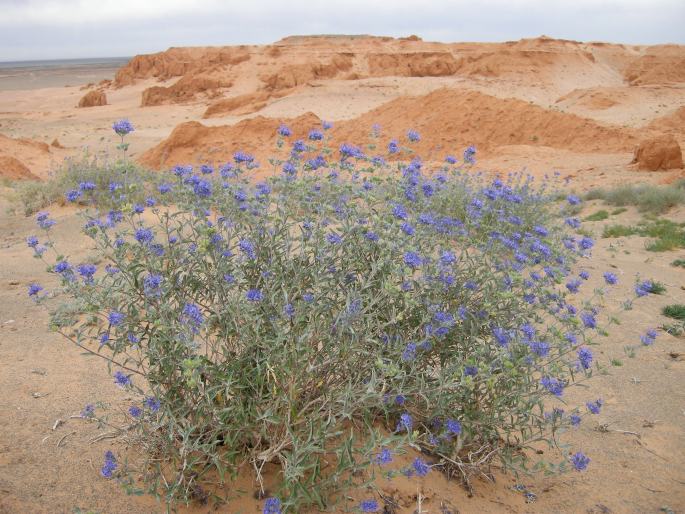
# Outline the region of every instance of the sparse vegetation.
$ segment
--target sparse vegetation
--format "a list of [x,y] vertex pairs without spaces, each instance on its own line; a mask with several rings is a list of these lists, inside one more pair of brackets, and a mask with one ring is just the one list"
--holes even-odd
[[601,221],[605,220],[609,218],[609,214],[608,211],[604,210],[600,210],[588,216],[583,220],[586,221]]
[[670,264],[675,267],[680,267],[685,268],[685,259],[676,259]]
[[637,185],[622,185],[611,189],[597,188],[590,191],[585,195],[585,200],[604,200],[607,204],[622,207],[633,205],[641,211],[656,214],[661,214],[678,205],[685,205],[685,179],[670,185],[660,186],[643,184]]
[[628,226],[619,224],[606,226],[603,231],[602,237],[607,238],[614,238],[635,235],[654,238],[654,241],[649,242],[646,246],[647,251],[660,252],[672,250],[679,248],[685,248],[685,223],[678,223],[665,219],[649,219],[640,221],[636,226]]
[[685,321],[685,305],[681,304],[674,304],[666,306],[662,309],[662,315],[681,321]]
[[146,195],[153,190],[157,181],[158,174],[148,171],[129,160],[121,160],[109,162],[100,160],[85,153],[79,160],[67,160],[51,180],[43,181],[23,181],[14,183],[14,192],[13,197],[15,208],[25,215],[30,215],[55,203],[63,204],[67,202],[65,195],[68,191],[79,190],[82,184],[94,184],[96,195],[83,196],[103,208],[112,207],[119,202],[118,196],[125,187],[129,196],[128,201],[143,203]]

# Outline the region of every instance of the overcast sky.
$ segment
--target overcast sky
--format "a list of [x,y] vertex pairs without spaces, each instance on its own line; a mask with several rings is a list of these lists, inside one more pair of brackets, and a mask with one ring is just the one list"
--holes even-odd
[[685,43],[685,0],[413,0],[152,0],[0,0],[0,61],[112,56],[127,56],[164,50],[171,46],[244,44],[270,43],[288,35],[334,33],[400,36],[415,34],[426,40],[451,42],[462,41],[502,41],[542,35],[569,39],[620,42],[634,44]]

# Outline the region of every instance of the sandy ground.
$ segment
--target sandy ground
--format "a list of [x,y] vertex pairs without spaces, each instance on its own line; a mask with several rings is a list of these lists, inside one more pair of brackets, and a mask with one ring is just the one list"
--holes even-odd
[[[144,91],[155,86],[172,87],[181,75],[139,77],[120,88],[106,86],[107,106],[76,109],[85,91],[79,86],[0,91],[0,152],[23,161],[35,175],[47,179],[66,156],[87,152],[108,155],[119,141],[110,129],[113,121],[128,116],[137,129],[130,137],[130,155],[135,159],[167,139],[178,124],[192,120],[221,129],[251,117],[292,118],[311,112],[322,119],[349,124],[393,100],[428,94],[442,88],[483,93],[495,99],[519,99],[552,113],[565,113],[630,135],[643,133],[685,105],[685,80],[673,80],[671,60],[662,65],[663,79],[630,83],[623,73],[650,52],[667,57],[684,52],[682,47],[652,48],[537,40],[498,45],[461,44],[445,45],[406,41],[343,41],[334,43],[294,39],[264,48],[247,47],[252,59],[227,67],[234,79],[232,87],[219,90],[219,100],[263,90],[262,76],[290,77],[296,83],[282,96],[272,97],[254,112],[203,118],[206,108],[216,99],[202,93],[177,103],[140,107]],[[663,305],[685,302],[685,270],[669,266],[683,252],[647,253],[644,238],[598,239],[591,261],[579,263],[593,274],[587,289],[600,285],[602,271],[612,269],[622,280],[606,301],[605,313],[616,313],[622,324],[610,327],[610,337],[598,338],[597,354],[608,370],[593,379],[590,392],[606,401],[604,411],[565,436],[564,441],[593,458],[588,472],[560,476],[520,478],[496,473],[496,483],[477,482],[475,496],[470,499],[463,488],[435,473],[420,481],[376,482],[379,488],[399,495],[402,513],[414,513],[420,493],[423,513],[642,513],[685,512],[685,340],[661,332],[654,347],[639,348],[634,358],[627,355],[624,347],[639,344],[639,334],[668,320],[659,314]],[[102,363],[89,358],[47,329],[47,315],[26,296],[28,284],[39,281],[49,289],[41,262],[31,259],[24,238],[35,232],[33,219],[9,214],[8,189],[0,190],[0,391],[0,512],[9,514],[95,512],[103,514],[165,512],[152,497],[127,496],[118,484],[98,476],[104,451],[111,448],[123,454],[127,451],[119,439],[92,440],[107,433],[107,429],[74,417],[87,403],[106,402],[115,412],[127,406],[125,394],[114,386]],[[626,145],[589,153],[573,144],[574,133],[562,134],[556,147],[538,145],[534,140],[494,147],[480,155],[478,169],[503,172],[525,170],[539,176],[556,171],[570,179],[573,190],[627,183],[662,183],[682,175],[682,170],[656,173],[639,172],[629,165],[633,149]],[[399,76],[365,67],[365,55],[393,50],[409,60],[413,51],[452,52],[460,64],[459,72],[445,76]],[[80,239],[80,221],[72,210],[54,207],[57,240],[71,239],[71,258],[82,259],[91,252],[85,239]],[[231,504],[219,508],[199,507],[184,510],[193,514],[206,512],[259,513],[262,505],[251,497],[256,488],[247,474],[234,486]],[[637,275],[667,284],[666,294],[636,300],[633,310],[622,311],[621,304],[631,293]],[[316,77],[307,63],[319,60],[324,64],[337,49],[353,54],[353,67],[330,77]],[[641,216],[631,209],[607,221],[584,224],[599,236],[603,223],[634,223]],[[36,149],[7,138],[25,138],[50,144],[56,138],[65,148]],[[523,493],[511,488],[518,483],[537,495],[536,502],[526,503]],[[684,147],[685,130],[671,120],[670,131]],[[409,128],[413,122],[400,111],[396,113],[398,127]],[[569,403],[586,400],[587,390],[568,394]],[[685,222],[685,209],[668,212],[669,219]],[[592,202],[584,207],[583,216],[593,213],[599,206]],[[197,75],[204,77],[217,68],[213,64]],[[490,105],[480,105],[485,123]],[[478,128],[478,117],[469,122]],[[608,364],[617,358],[622,365]]]

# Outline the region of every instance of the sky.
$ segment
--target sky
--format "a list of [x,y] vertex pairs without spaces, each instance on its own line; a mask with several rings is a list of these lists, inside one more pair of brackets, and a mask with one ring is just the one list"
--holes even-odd
[[633,44],[685,43],[685,0],[344,0],[49,0],[0,0],[0,61],[35,60],[89,57],[130,56],[161,51],[173,46],[193,46],[271,43],[289,35],[326,34],[368,34],[390,36],[417,35],[428,41],[503,41],[543,35],[585,41],[606,41]]

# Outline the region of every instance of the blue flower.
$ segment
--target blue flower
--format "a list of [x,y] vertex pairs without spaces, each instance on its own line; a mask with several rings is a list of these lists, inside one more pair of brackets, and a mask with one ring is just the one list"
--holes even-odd
[[363,500],[360,504],[360,508],[361,512],[368,513],[378,512],[379,506],[378,507],[378,502],[374,499],[369,499],[367,500]]
[[580,365],[584,369],[589,369],[593,360],[593,354],[589,348],[580,348],[577,353]]
[[328,243],[333,244],[338,244],[342,243],[342,237],[339,235],[335,233],[331,233],[326,236]]
[[245,163],[252,163],[254,160],[254,156],[250,155],[241,151],[237,151],[239,152],[235,152],[233,157],[235,162],[239,164],[244,162]]
[[267,499],[266,500],[263,509],[263,514],[281,514],[281,502],[278,498],[272,497]]
[[196,304],[192,303],[185,303],[180,319],[181,322],[190,326],[191,330],[196,334],[199,330],[200,325],[204,322],[204,318],[200,309]]
[[462,431],[462,427],[459,421],[452,419],[448,419],[445,424],[446,427],[449,433],[455,435],[459,435]]
[[653,282],[649,280],[645,281],[639,282],[635,285],[635,292],[638,297],[648,296],[652,291],[653,287]]
[[35,236],[29,236],[26,240],[28,247],[30,247],[35,248],[39,243],[39,241],[37,237]]
[[572,426],[579,426],[581,422],[581,417],[576,414],[573,414],[569,416],[569,419]]
[[412,464],[414,470],[418,476],[423,477],[427,475],[430,470],[430,468],[426,462],[422,458],[417,457]]
[[295,176],[297,173],[297,169],[293,163],[289,161],[288,161],[286,162],[285,162],[282,168],[283,173],[284,173],[289,176]]
[[416,355],[416,351],[417,347],[415,343],[414,343],[409,342],[406,346],[403,352],[401,357],[403,361],[407,362],[412,360],[414,359]]
[[142,244],[151,242],[154,238],[154,235],[151,229],[145,228],[140,228],[135,231],[134,237],[137,241]]
[[445,163],[446,162],[453,165],[456,164],[457,160],[454,156],[450,155],[447,155],[445,159]]
[[397,140],[391,140],[388,145],[388,153],[390,154],[394,154],[399,152],[399,148]]
[[594,414],[599,414],[602,406],[603,404],[603,400],[599,399],[595,400],[597,401],[592,402],[588,402],[587,401],[586,406],[591,413]]
[[578,452],[571,456],[571,461],[574,467],[578,471],[582,471],[586,469],[590,461],[590,459],[581,452]]
[[465,163],[474,164],[475,164],[475,160],[476,148],[473,146],[468,146],[464,151],[463,158]]
[[400,417],[398,424],[396,428],[396,432],[405,431],[411,433],[413,425],[413,421],[409,413],[403,413]]
[[464,370],[464,374],[467,376],[476,376],[478,372],[478,368],[475,366],[465,366]]
[[77,270],[78,274],[82,276],[86,281],[91,281],[93,276],[96,271],[96,266],[91,264],[83,264],[78,266],[77,265]]
[[161,292],[160,289],[162,281],[163,280],[161,275],[150,273],[145,277],[143,281],[144,287],[144,292],[146,296],[159,296]]
[[103,465],[101,469],[101,475],[106,478],[111,478],[118,467],[116,459],[114,455],[110,450],[105,453],[105,460]]
[[256,254],[254,246],[249,240],[245,239],[241,239],[239,242],[239,248],[249,259],[254,260],[256,259]]
[[314,295],[310,293],[306,293],[302,295],[302,298],[305,302],[310,303],[314,301]]
[[389,464],[393,460],[391,451],[389,449],[385,448],[381,450],[381,451],[376,457],[375,461],[379,464],[384,465]]
[[128,411],[131,416],[135,418],[139,418],[142,414],[142,410],[140,407],[136,406],[131,406]]
[[603,275],[605,282],[610,285],[615,285],[618,281],[617,275],[611,272],[605,272]]
[[161,406],[161,403],[157,398],[153,397],[147,397],[144,401],[144,405],[153,412],[158,412]]
[[214,170],[213,166],[207,164],[203,164],[200,169],[201,173],[207,175],[207,174],[211,174],[215,171]]
[[307,147],[303,140],[297,140],[293,143],[292,152],[296,154],[299,153],[307,151]]
[[561,381],[555,378],[546,376],[540,380],[540,384],[552,394],[558,397],[561,397],[563,393],[564,385]]
[[131,380],[130,377],[125,374],[121,371],[116,371],[114,374],[115,384],[116,384],[121,387],[124,387],[131,384]]
[[409,251],[404,254],[404,263],[413,268],[419,268],[422,264],[422,259],[420,255],[415,252]]
[[322,120],[322,126],[324,130],[328,130],[332,128],[333,126],[334,125],[330,122],[325,120]]
[[69,191],[65,194],[66,200],[70,202],[73,202],[77,200],[81,197],[81,191],[75,189]]
[[579,245],[582,249],[587,250],[591,249],[594,245],[594,241],[590,238],[586,236],[580,240]]
[[574,195],[568,195],[566,199],[567,199],[567,202],[571,205],[577,205],[581,203],[581,202],[580,198]]
[[125,317],[126,316],[122,313],[117,311],[113,311],[109,313],[108,317],[108,321],[111,325],[116,326],[120,325],[123,321]]
[[579,288],[582,283],[580,279],[575,279],[566,283],[566,288],[572,293],[577,293],[579,290]]
[[281,124],[278,129],[278,134],[283,137],[288,137],[292,134],[290,128],[283,124]]
[[95,405],[91,404],[86,404],[80,414],[81,418],[90,418],[94,416],[95,412]]
[[324,134],[320,131],[316,129],[314,129],[310,131],[308,135],[308,139],[312,141],[319,141],[324,139]]
[[408,140],[412,142],[416,142],[420,141],[420,136],[418,132],[412,129],[408,130],[407,135]]
[[295,312],[295,307],[291,304],[289,303],[284,306],[283,310],[284,316],[288,318],[292,318],[294,316]]
[[596,328],[597,325],[595,317],[592,313],[588,312],[584,312],[580,314],[580,317],[583,323],[586,328]]
[[589,272],[588,272],[584,270],[579,273],[579,277],[583,280],[588,280],[590,276]]
[[209,181],[204,179],[199,179],[194,185],[193,189],[195,194],[199,197],[208,197],[212,195],[212,186]]
[[122,119],[115,122],[112,126],[113,130],[120,136],[124,136],[134,131],[135,130],[133,126],[128,119]]
[[504,329],[499,327],[494,327],[492,330],[493,335],[498,344],[503,347],[507,347],[510,343],[511,337],[510,333]]
[[49,213],[45,212],[40,212],[36,217],[36,221],[38,225],[41,229],[47,230],[56,224],[56,221],[49,219]]
[[30,296],[34,296],[38,294],[39,292],[43,290],[43,287],[38,284],[33,283],[29,285],[28,291],[28,295]]
[[339,151],[341,156],[341,160],[344,160],[350,157],[354,157],[355,158],[360,159],[364,158],[364,155],[360,148],[354,146],[347,143],[343,143],[339,148]]
[[264,297],[262,292],[258,289],[249,289],[245,295],[247,300],[251,302],[258,302],[262,301]]

